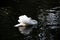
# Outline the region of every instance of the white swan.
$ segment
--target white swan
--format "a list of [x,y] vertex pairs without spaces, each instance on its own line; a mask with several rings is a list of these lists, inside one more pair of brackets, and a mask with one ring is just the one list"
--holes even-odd
[[[14,27],[18,27],[19,30],[22,34],[27,35],[32,31],[32,28],[36,27],[38,23],[36,20],[33,20],[32,18],[28,17],[26,15],[19,16],[19,20],[18,21],[20,23],[14,26]],[[31,25],[32,25],[32,26]],[[31,26],[31,27],[30,27]]]

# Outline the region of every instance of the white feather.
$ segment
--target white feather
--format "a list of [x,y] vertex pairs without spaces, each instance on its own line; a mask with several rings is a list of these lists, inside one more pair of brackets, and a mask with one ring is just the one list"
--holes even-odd
[[[32,18],[25,16],[27,15],[21,15],[23,16],[19,16],[19,21],[18,19],[19,24],[15,25],[15,27],[18,27],[18,28],[21,33],[26,35],[30,33],[32,30],[32,28],[37,27],[35,26],[39,23],[37,21],[32,19]],[[30,28],[26,29],[25,25],[26,26],[27,25],[34,25]],[[18,26],[23,25],[25,27],[20,27]]]

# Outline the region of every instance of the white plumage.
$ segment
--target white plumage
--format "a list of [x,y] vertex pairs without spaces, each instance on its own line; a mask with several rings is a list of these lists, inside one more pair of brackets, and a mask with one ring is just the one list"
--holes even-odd
[[[36,27],[38,23],[37,21],[32,19],[32,18],[25,16],[27,15],[21,15],[23,16],[19,16],[19,21],[18,19],[19,24],[18,24],[13,27],[18,27],[19,30],[22,34],[27,35],[32,31],[32,28]],[[29,27],[27,28],[26,26],[28,25],[32,25],[32,27],[27,26]]]

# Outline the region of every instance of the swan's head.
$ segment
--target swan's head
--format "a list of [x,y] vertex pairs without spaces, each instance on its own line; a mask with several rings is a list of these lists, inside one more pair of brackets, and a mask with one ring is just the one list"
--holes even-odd
[[32,29],[37,27],[38,22],[37,21],[32,19],[32,18],[25,16],[27,15],[21,15],[23,16],[19,16],[19,21],[18,19],[19,24],[18,24],[13,27],[18,27],[19,30],[22,34],[27,35],[32,31]]

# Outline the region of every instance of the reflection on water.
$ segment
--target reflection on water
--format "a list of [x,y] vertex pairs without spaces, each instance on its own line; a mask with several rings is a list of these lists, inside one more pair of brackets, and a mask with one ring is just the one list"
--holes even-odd
[[[56,30],[60,28],[59,23],[58,19],[59,21],[59,15],[58,17],[59,13],[60,15],[59,10],[53,9],[49,9],[51,10],[46,10],[46,11],[48,15],[44,17],[46,17],[46,23],[42,25],[47,25],[44,27],[39,28],[44,31],[40,33],[39,34],[40,40],[47,40],[45,39],[50,40],[57,40],[55,39],[54,39],[56,34],[55,34],[58,30]],[[39,19],[43,18],[44,15],[44,14],[41,15],[42,17],[38,16],[41,17]],[[58,8],[57,6],[56,8]],[[43,21],[43,20],[42,19],[42,21]],[[53,30],[55,31],[52,31]],[[42,16],[42,15],[43,15],[43,16]],[[54,33],[54,32],[55,32],[55,33]]]
[[[60,30],[59,32],[60,28],[60,24],[59,26],[60,22],[60,17],[59,19],[60,15],[60,11],[58,7],[51,9],[46,10],[42,9],[42,11],[41,10],[38,11],[41,11],[41,12],[42,13],[38,12],[40,14],[37,15],[37,19],[39,24],[38,24],[37,28],[33,28],[32,32],[28,35],[24,36],[26,35],[21,34],[18,30],[18,28],[15,28],[14,25],[18,23],[17,20],[18,20],[18,16],[20,16],[20,13],[16,13],[15,14],[15,10],[10,7],[6,7],[4,8],[0,8],[0,28],[1,34],[0,32],[1,38],[1,40],[56,40],[60,37],[58,37],[60,34]],[[14,11],[12,11],[13,9]]]

